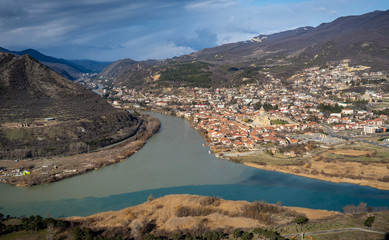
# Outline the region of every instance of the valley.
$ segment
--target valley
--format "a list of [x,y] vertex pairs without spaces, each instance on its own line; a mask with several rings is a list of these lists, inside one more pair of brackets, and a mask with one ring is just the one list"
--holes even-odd
[[[142,60],[124,59],[116,61],[69,60],[47,56],[34,49],[16,51],[0,48],[0,210],[0,239],[240,239],[387,239],[389,230],[389,157],[389,10],[342,17],[315,27],[307,26],[271,34],[259,34],[246,41],[231,42],[228,36],[213,35],[206,29],[197,29],[195,40],[181,32],[179,41],[160,42],[160,47],[146,46],[157,55],[169,50],[180,55],[171,58]],[[69,40],[73,52],[79,50],[96,56],[102,52],[120,55],[141,38],[133,41],[91,43],[86,36]],[[112,36],[149,32],[141,24],[108,31]],[[183,6],[188,15],[211,2]],[[216,46],[185,54],[206,42],[206,38]],[[108,4],[100,2],[92,6],[85,2],[84,9],[109,8]],[[115,17],[117,10],[101,16],[104,21]],[[95,27],[88,24],[82,32]],[[198,41],[193,46],[185,43],[191,41]],[[154,18],[151,22],[163,28]],[[233,15],[228,19],[233,26]],[[100,38],[108,37],[101,32]]]

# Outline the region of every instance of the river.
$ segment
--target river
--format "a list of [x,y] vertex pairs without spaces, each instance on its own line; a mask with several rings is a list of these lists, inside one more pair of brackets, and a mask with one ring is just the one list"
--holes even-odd
[[112,165],[78,176],[53,183],[30,187],[17,187],[0,183],[0,213],[16,216],[38,214],[43,216],[64,217],[77,215],[84,216],[103,211],[116,210],[135,205],[146,201],[149,194],[159,197],[169,194],[194,194],[216,196],[231,200],[264,201],[272,203],[279,201],[284,205],[341,211],[342,207],[348,204],[357,204],[364,202],[371,206],[389,206],[389,192],[351,184],[338,184],[286,174],[251,168],[238,164],[216,158],[208,153],[208,148],[201,145],[205,142],[196,130],[192,129],[185,120],[175,117],[154,113],[149,113],[161,120],[161,131],[153,136],[143,148],[123,162]]

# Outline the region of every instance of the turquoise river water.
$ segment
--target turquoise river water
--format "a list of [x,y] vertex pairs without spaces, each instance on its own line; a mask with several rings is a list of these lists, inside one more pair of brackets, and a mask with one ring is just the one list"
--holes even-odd
[[169,194],[192,194],[218,196],[225,199],[255,201],[263,200],[270,203],[281,201],[283,205],[342,211],[343,206],[350,204],[357,204],[364,202],[371,206],[389,206],[389,191],[383,191],[372,188],[349,184],[338,184],[275,172],[256,169],[216,158],[208,153],[208,148],[201,145],[205,142],[197,131],[191,128],[185,120],[175,117],[154,113],[149,113],[161,120],[161,131],[153,136],[143,148],[123,162],[105,167],[85,174],[53,183],[30,187],[17,187],[4,184],[0,184],[0,213],[16,216],[38,214],[43,216],[64,217],[76,215],[84,216],[103,211],[117,210],[145,202],[149,194],[159,197]]

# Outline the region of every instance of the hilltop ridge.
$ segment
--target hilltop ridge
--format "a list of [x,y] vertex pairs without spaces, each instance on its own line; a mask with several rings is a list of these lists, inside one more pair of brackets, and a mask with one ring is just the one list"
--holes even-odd
[[27,49],[20,51],[13,51],[0,47],[0,53],[7,53],[12,54],[16,56],[21,56],[26,54],[41,62],[43,64],[47,66],[62,76],[68,79],[73,80],[79,78],[82,74],[87,73],[97,73],[101,71],[104,67],[108,66],[111,62],[101,62],[90,60],[68,60],[60,58],[57,58],[45,55],[38,51],[34,49]]
[[[123,65],[123,61],[117,62],[104,69],[100,75],[108,81],[119,86],[126,86],[130,88],[145,89],[157,89],[163,87],[183,87],[200,86],[217,87],[236,86],[257,81],[261,83],[266,81],[266,73],[270,73],[275,76],[284,80],[290,77],[305,68],[324,65],[328,62],[351,59],[351,65],[370,65],[372,71],[389,70],[389,10],[386,11],[377,11],[357,16],[350,16],[342,17],[328,23],[323,23],[316,27],[303,27],[292,30],[266,35],[260,35],[248,41],[226,44],[212,48],[206,48],[188,55],[184,55],[176,58],[156,61],[148,61],[132,62],[127,65]],[[171,78],[172,71],[183,72],[182,79]]]

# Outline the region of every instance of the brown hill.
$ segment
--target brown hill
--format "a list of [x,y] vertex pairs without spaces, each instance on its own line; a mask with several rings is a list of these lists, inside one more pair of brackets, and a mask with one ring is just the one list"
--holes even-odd
[[136,239],[143,239],[141,235],[150,232],[154,235],[169,235],[187,233],[194,235],[199,235],[206,231],[216,231],[231,232],[235,229],[252,229],[258,227],[266,227],[283,224],[288,224],[292,222],[296,216],[306,215],[309,219],[314,220],[332,217],[340,215],[340,213],[332,211],[285,207],[259,202],[250,203],[246,201],[233,201],[212,197],[189,195],[168,195],[136,206],[127,208],[119,211],[111,211],[97,214],[87,217],[71,217],[66,220],[80,224],[82,228],[89,228],[93,230],[106,229],[115,229],[119,231],[131,230],[132,237]]
[[60,76],[28,55],[18,57],[5,53],[0,53],[0,147],[0,158],[18,158],[48,156],[62,154],[73,154],[92,150],[118,141],[135,133],[140,124],[140,120],[127,113],[115,109],[97,95]]

